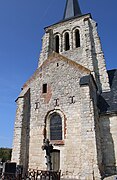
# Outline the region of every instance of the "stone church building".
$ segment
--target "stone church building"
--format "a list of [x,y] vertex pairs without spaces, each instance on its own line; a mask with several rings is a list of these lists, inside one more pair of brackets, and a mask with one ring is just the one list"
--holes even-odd
[[45,28],[45,33],[42,40],[42,48],[37,69],[30,79],[24,84],[21,92],[16,101],[17,103],[17,108],[14,135],[13,145],[12,160],[23,166],[25,170],[29,168],[35,169],[46,170],[45,157],[45,152],[41,149],[44,139],[49,139],[54,147],[52,154],[52,164],[53,170],[61,170],[61,176],[66,179],[99,180],[106,175],[110,176],[117,173],[117,91],[117,70],[111,70],[107,71],[104,57],[99,36],[97,30],[97,23],[92,19],[91,14],[82,14],[77,0],[67,0],[65,9],[63,19],[55,24]]

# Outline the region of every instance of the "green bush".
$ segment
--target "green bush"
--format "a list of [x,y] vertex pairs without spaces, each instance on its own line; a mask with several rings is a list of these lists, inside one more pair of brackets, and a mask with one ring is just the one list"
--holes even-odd
[[0,148],[0,160],[1,158],[3,162],[5,162],[12,159],[11,158],[12,149],[8,148]]

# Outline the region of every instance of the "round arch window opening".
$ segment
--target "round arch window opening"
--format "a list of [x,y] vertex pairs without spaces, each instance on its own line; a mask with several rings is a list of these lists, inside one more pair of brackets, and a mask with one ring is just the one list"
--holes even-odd
[[53,113],[50,117],[50,140],[62,140],[62,120],[61,116],[57,113]]

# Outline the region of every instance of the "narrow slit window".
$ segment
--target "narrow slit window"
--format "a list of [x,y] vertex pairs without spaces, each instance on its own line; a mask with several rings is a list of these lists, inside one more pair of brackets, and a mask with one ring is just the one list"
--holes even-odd
[[47,93],[47,84],[43,84],[43,93]]
[[69,33],[65,33],[65,51],[69,50],[70,48],[69,37]]
[[55,40],[55,52],[59,53],[59,37],[60,36],[56,35]]
[[75,33],[75,38],[76,48],[80,47],[80,35],[79,30],[76,30]]

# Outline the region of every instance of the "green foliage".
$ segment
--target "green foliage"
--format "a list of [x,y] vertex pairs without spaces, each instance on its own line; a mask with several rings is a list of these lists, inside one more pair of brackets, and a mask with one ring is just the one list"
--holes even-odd
[[12,149],[8,148],[0,148],[0,160],[1,158],[3,162],[4,160],[4,162],[8,160],[11,160],[11,157]]

